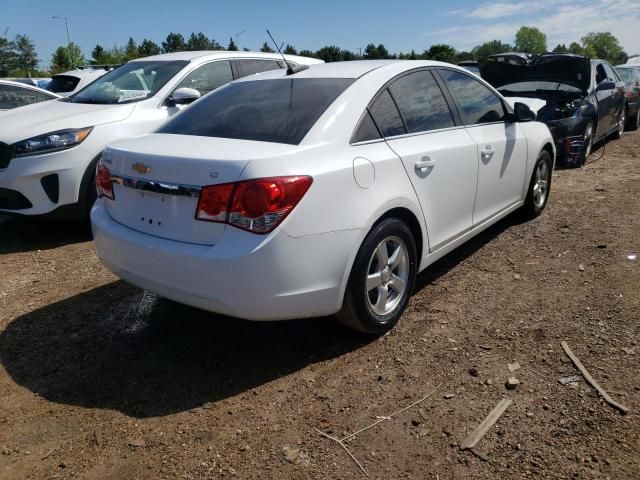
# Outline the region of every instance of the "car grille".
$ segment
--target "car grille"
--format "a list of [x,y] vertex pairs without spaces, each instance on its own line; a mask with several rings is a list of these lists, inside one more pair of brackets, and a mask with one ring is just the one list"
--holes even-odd
[[0,142],[0,169],[7,168],[9,164],[13,154],[13,148],[5,143]]

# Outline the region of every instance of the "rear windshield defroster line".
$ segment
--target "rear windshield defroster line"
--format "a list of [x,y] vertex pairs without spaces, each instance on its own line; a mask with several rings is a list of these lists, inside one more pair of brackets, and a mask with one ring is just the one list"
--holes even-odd
[[286,78],[279,79],[244,81],[228,85],[203,98],[163,126],[158,133],[200,136],[282,143],[295,145],[299,144],[320,117],[339,95],[353,83],[354,79],[334,78]]

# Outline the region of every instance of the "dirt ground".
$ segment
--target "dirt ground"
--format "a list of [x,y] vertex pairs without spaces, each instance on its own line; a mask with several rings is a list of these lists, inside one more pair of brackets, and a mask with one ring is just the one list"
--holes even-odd
[[[0,475],[1,479],[220,479],[358,479],[366,476],[344,450],[313,429],[343,437],[420,399],[441,385],[430,398],[350,440],[347,447],[374,479],[468,479],[523,478],[640,479],[640,262],[632,256],[640,250],[640,133],[634,132],[617,141],[595,151],[584,169],[555,171],[549,204],[543,216],[527,224],[509,217],[419,276],[416,291],[400,324],[389,334],[376,340],[345,330],[332,318],[274,323],[254,323],[224,318],[162,300],[118,280],[98,263],[86,226],[0,220]],[[582,378],[570,385],[559,384],[560,377],[579,375],[559,345],[565,339],[593,376],[614,398],[631,409],[626,417],[607,405]],[[503,397],[514,401],[477,446],[477,455],[458,447]],[[513,391],[504,387],[509,376],[521,381]],[[510,373],[507,365],[516,362],[522,367]]]

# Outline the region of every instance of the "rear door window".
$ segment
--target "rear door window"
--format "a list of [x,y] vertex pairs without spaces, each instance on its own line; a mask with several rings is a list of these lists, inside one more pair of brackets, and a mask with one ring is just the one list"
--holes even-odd
[[505,114],[504,106],[501,100],[494,92],[477,80],[464,73],[452,70],[444,69],[439,69],[438,72],[443,79],[457,106],[460,114],[465,125],[471,125],[489,123],[503,121]]
[[380,139],[381,135],[368,110],[366,110],[361,120],[357,130],[351,142],[355,143]]
[[78,84],[80,80],[78,77],[63,75],[56,75],[52,77],[51,82],[47,85],[47,90],[57,93],[66,93],[71,92],[75,89]]
[[277,61],[273,60],[247,59],[239,59],[235,61],[237,66],[239,78],[266,71],[281,69],[283,67]]
[[454,126],[454,121],[448,105],[440,88],[430,71],[422,70],[401,77],[393,82],[389,88],[397,105],[409,133],[422,132],[450,127]]
[[369,108],[372,117],[383,136],[388,137],[405,134],[406,130],[401,117],[395,103],[386,88],[374,101]]
[[197,68],[191,72],[180,82],[176,88],[191,88],[199,91],[202,97],[203,96],[219,87],[232,81],[233,77],[230,62],[226,60],[208,63]]

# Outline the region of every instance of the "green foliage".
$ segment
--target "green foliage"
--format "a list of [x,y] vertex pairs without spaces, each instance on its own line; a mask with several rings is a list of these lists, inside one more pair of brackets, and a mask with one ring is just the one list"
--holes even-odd
[[377,46],[371,43],[366,46],[364,51],[363,58],[368,59],[384,59],[395,58],[395,56],[391,56],[386,48],[382,43]]
[[214,39],[208,39],[204,33],[200,32],[198,33],[191,33],[186,45],[186,50],[192,51],[211,50],[222,50],[221,45]]
[[163,53],[168,53],[184,51],[186,50],[186,44],[184,38],[182,34],[170,32],[165,41],[162,42],[162,49]]
[[154,42],[147,39],[144,39],[141,43],[138,48],[138,52],[140,57],[145,57],[160,54],[161,50],[160,46]]
[[517,32],[515,38],[515,50],[532,54],[541,54],[547,51],[547,47],[546,34],[545,34],[537,28],[528,26],[521,26]]
[[25,35],[17,34],[13,42],[13,47],[15,54],[15,68],[19,69],[26,76],[31,76],[32,71],[36,70],[39,62],[37,55],[35,44],[30,38]]
[[235,43],[233,39],[233,38],[230,37],[230,40],[227,49],[229,51],[238,51],[238,48]]
[[10,72],[14,67],[16,62],[16,58],[14,50],[14,46],[13,42],[4,37],[0,37],[0,77],[4,76],[8,76]]
[[472,52],[464,51],[460,52],[458,52],[456,56],[456,62],[475,60],[475,58]]
[[283,51],[284,54],[297,55],[298,55],[298,53],[295,47],[289,44],[287,44]]
[[299,55],[307,57],[316,58],[318,58],[317,53],[310,50],[301,50],[299,53]]
[[340,61],[342,60],[341,49],[336,46],[326,46],[319,49],[316,53],[317,57],[321,59],[327,63]]
[[269,45],[267,42],[264,42],[260,49],[261,52],[270,53],[274,53],[274,51]]
[[[91,56],[92,58],[90,63],[96,65],[118,65],[132,58],[126,58],[127,55],[126,50],[115,46],[111,49],[107,50],[98,44],[93,50]],[[140,53],[140,48],[138,48],[138,53]]]
[[625,60],[626,54],[621,47],[617,38],[609,32],[592,32],[581,38],[582,45],[585,51],[589,51],[593,55],[589,55],[605,60],[614,65],[619,63]]
[[341,60],[344,61],[350,61],[358,59],[358,56],[351,51],[349,50],[341,50],[340,54],[341,56]]
[[72,43],[66,46],[59,46],[52,55],[50,70],[54,74],[72,70],[85,64],[85,58],[79,46],[72,42]]
[[451,63],[455,63],[457,56],[457,51],[452,46],[445,44],[437,44],[431,46],[428,50],[424,52],[423,57],[426,59],[439,61]]
[[129,61],[137,58],[140,56],[138,47],[136,43],[132,37],[130,37],[125,47],[124,54],[124,60]]
[[486,42],[480,45],[473,48],[471,53],[472,53],[476,60],[485,60],[489,56],[495,54],[503,53],[512,50],[511,45],[503,43],[498,40],[491,40],[493,41]]
[[565,44],[558,44],[553,50],[554,53],[569,53],[569,49],[567,48]]

